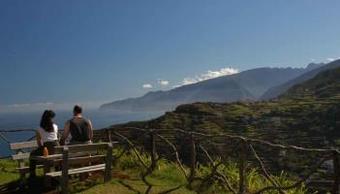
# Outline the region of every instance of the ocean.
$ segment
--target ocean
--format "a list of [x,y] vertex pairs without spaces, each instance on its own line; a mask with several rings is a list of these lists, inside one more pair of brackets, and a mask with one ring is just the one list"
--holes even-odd
[[[114,124],[123,123],[131,121],[140,121],[155,118],[163,114],[163,112],[127,112],[107,111],[97,110],[88,110],[84,113],[84,117],[90,119],[95,129],[104,128]],[[0,112],[0,130],[30,129],[38,129],[42,112]],[[30,137],[35,136],[33,132],[12,132],[8,133],[2,133],[10,142],[14,142],[25,141]],[[72,113],[68,111],[56,111],[55,121],[59,128],[63,128],[66,121],[72,117]],[[10,155],[11,153],[9,146],[4,140],[0,138],[0,157],[5,157]]]

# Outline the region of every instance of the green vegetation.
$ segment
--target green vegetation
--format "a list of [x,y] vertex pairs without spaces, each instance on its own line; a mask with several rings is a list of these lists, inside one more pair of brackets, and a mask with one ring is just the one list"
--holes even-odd
[[[208,180],[205,184],[202,180],[197,180],[192,183],[192,189],[188,189],[187,181],[185,177],[179,169],[178,165],[172,162],[163,159],[159,161],[155,171],[151,175],[147,176],[147,181],[154,185],[152,188],[151,193],[159,193],[182,185],[183,186],[170,193],[187,194],[196,193],[197,190],[201,193],[217,193],[222,194],[231,192],[226,192],[220,184],[215,180]],[[109,193],[113,191],[124,194],[127,193],[143,193],[146,191],[147,187],[141,179],[141,173],[144,173],[143,167],[134,153],[129,153],[123,155],[116,163],[114,176],[114,180],[109,183],[95,186],[90,189],[82,192],[85,193]],[[257,190],[270,185],[270,183],[255,169],[250,169],[247,178],[249,191],[257,191]],[[234,188],[237,188],[238,182],[238,169],[235,163],[228,163],[221,165],[218,169],[219,171],[229,178],[231,183]],[[272,178],[282,185],[289,185],[293,183],[293,179],[282,172],[281,174]],[[197,171],[197,176],[203,179],[207,178],[212,173],[212,166],[201,166]],[[307,189],[303,186],[291,190],[287,193],[298,194],[307,193]],[[151,159],[146,155],[142,155],[142,160],[149,164]],[[279,193],[275,191],[266,192],[269,193]]]
[[338,68],[320,73],[314,78],[292,88],[278,99],[270,101],[256,102],[214,103],[198,103],[182,105],[172,112],[168,112],[164,115],[154,120],[143,122],[136,122],[113,126],[114,128],[129,127],[172,129],[176,128],[207,133],[223,133],[240,134],[244,136],[259,137],[279,143],[293,144],[305,147],[324,147],[339,146],[340,138],[340,131],[336,129],[340,128],[340,121],[338,115],[340,115],[340,68]]
[[[275,143],[300,146],[310,148],[327,148],[340,146],[340,122],[339,118],[340,112],[340,68],[338,68],[320,73],[314,78],[291,88],[288,92],[277,99],[269,101],[252,102],[218,103],[196,103],[178,106],[175,111],[169,112],[159,118],[143,122],[135,122],[119,125],[111,126],[118,130],[122,128],[129,127],[160,129],[180,129],[212,134],[223,133],[239,135],[266,140]],[[290,175],[301,175],[306,174],[310,166],[314,166],[318,159],[325,157],[317,154],[300,153],[291,151],[281,154],[279,150],[259,146],[257,149],[261,156],[266,159],[269,167],[280,177],[279,171],[283,170]],[[187,144],[184,139],[177,139],[181,137],[175,132],[166,134],[168,138],[176,139],[182,152],[186,150]],[[234,157],[232,148],[233,142],[223,150],[223,155]],[[249,188],[251,188],[258,184],[262,186],[261,177],[253,176],[257,178],[249,177],[249,180],[256,180],[256,182],[250,183]],[[209,139],[205,146],[211,150],[216,150],[212,144],[209,148]],[[327,176],[321,172],[315,176],[322,177]],[[216,152],[215,154],[222,156],[220,152]],[[181,157],[185,160],[186,154]],[[284,180],[288,180],[282,174]]]
[[5,184],[16,180],[19,178],[19,174],[17,170],[16,169],[17,165],[18,164],[13,161],[9,159],[4,159],[0,160],[0,185],[4,185]]
[[281,100],[269,102],[242,102],[225,104],[207,103],[198,103],[180,106],[173,112],[166,113],[165,115],[153,120],[145,122],[137,122],[114,126],[115,128],[132,127],[162,129],[172,129],[176,128],[206,133],[222,133],[237,134],[252,137],[256,137],[278,143],[291,144],[306,147],[325,147],[338,146],[340,131],[336,130],[340,127],[340,122],[337,117],[340,113],[340,105],[337,101],[324,99],[322,100],[293,100],[281,99]]
[[[82,181],[74,177],[71,180],[72,183],[70,189],[71,193],[86,193],[90,194],[99,193],[112,193],[112,192],[121,194],[144,193],[147,188],[146,184],[141,180],[141,174],[145,173],[145,169],[139,161],[136,154],[132,152],[127,152],[115,161],[113,176],[113,180],[109,183],[103,184],[103,179],[101,174],[94,173],[90,178]],[[178,165],[170,161],[164,159],[160,159],[154,172],[145,179],[153,185],[151,193],[159,193],[173,188],[180,187],[172,192],[174,194],[192,194],[199,190],[202,193],[218,193],[220,194],[227,193],[218,181],[211,179],[204,183],[203,180],[211,174],[212,170],[212,166],[201,166],[198,168],[196,176],[203,179],[198,179],[192,183],[192,189],[189,189],[188,183],[184,175],[179,169]],[[1,169],[0,174],[1,185],[18,180],[18,176],[15,170],[16,165],[13,161],[7,160],[0,160]],[[254,168],[249,170],[247,177],[249,191],[255,191],[271,184]],[[233,187],[237,188],[238,182],[238,169],[235,163],[226,163],[219,166],[218,171],[228,177]],[[289,185],[293,183],[293,178],[283,173],[272,178],[283,185]],[[290,190],[288,193],[297,194],[307,193],[306,189],[303,185],[295,189]],[[141,155],[142,160],[147,164],[150,164],[150,158],[146,155]],[[115,155],[119,154],[121,150],[115,150]],[[266,192],[269,193],[279,193],[275,191]]]

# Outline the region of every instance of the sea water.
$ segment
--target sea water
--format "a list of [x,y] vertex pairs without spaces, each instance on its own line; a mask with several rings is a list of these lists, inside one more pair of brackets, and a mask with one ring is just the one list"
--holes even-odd
[[[90,119],[95,129],[104,128],[114,124],[123,123],[131,121],[138,121],[151,119],[160,116],[164,112],[128,112],[108,111],[96,110],[88,110],[84,113],[84,117]],[[42,112],[6,112],[0,113],[0,130],[30,129],[37,129],[41,118]],[[34,132],[10,132],[8,133],[2,133],[6,139],[7,139],[11,142],[25,141],[29,138],[34,136]],[[72,117],[72,113],[68,111],[56,111],[55,121],[59,128],[63,128],[66,121]],[[9,146],[4,140],[0,138],[0,157],[5,157],[10,155],[11,153]]]

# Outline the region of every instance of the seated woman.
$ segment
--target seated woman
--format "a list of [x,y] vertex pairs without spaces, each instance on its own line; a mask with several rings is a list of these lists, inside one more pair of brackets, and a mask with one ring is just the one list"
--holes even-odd
[[36,138],[38,146],[37,150],[32,151],[30,155],[30,178],[34,178],[36,175],[35,169],[36,170],[37,161],[32,158],[32,156],[39,156],[43,155],[43,151],[46,146],[47,149],[49,154],[54,154],[54,147],[58,145],[59,145],[58,140],[58,126],[54,123],[53,118],[55,117],[55,113],[51,110],[45,110],[42,116],[40,124],[40,128],[36,131]]

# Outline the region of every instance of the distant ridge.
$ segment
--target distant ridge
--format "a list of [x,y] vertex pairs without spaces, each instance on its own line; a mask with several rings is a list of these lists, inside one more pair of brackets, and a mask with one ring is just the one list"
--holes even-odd
[[315,99],[319,98],[323,98],[340,97],[340,67],[333,69],[329,69],[321,72],[311,79],[299,84],[297,84],[292,87],[285,93],[280,96],[280,98],[315,98]]
[[299,84],[312,78],[318,74],[319,73],[326,70],[335,68],[340,67],[340,60],[336,60],[334,61],[329,63],[313,69],[291,80],[287,81],[287,82],[277,86],[275,86],[266,91],[261,98],[263,100],[267,100],[275,98],[283,94],[290,88],[297,84]]
[[198,102],[229,102],[249,100],[257,100],[270,88],[284,83],[314,68],[317,65],[310,65],[306,68],[258,68],[245,71],[235,74],[216,78],[189,85],[182,86],[168,91],[160,91],[150,92],[141,97],[124,99],[103,105],[99,108],[104,109],[124,111],[165,111],[172,110],[179,105],[184,104]]
[[[243,102],[227,103],[209,103],[211,102],[186,104],[178,106],[174,111],[170,111],[159,117],[148,121],[139,121],[112,126],[117,128],[132,127],[158,129],[182,129],[207,133],[224,133],[241,135],[249,137],[257,137],[278,142],[284,142],[295,145],[310,147],[340,147],[340,131],[338,130],[340,126],[339,118],[340,112],[340,67],[322,71],[312,78],[294,86],[276,100],[272,101]],[[338,62],[331,62],[331,67]]]

